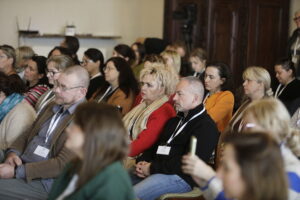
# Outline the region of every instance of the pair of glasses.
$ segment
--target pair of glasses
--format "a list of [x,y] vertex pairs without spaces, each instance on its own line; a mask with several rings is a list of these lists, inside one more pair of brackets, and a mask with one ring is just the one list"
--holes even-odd
[[56,72],[54,71],[50,71],[46,69],[46,74],[50,74],[48,75],[53,76],[56,74],[60,73],[60,71]]
[[94,62],[95,61],[89,59],[87,60],[83,60],[79,63],[82,65],[86,65],[86,64]]
[[66,91],[78,88],[83,88],[83,86],[79,86],[69,87],[63,85],[57,81],[54,83],[54,88],[59,88],[60,90],[65,92]]

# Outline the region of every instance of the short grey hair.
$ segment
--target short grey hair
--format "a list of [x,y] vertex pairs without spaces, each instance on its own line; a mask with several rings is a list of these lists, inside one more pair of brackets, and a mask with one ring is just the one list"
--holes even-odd
[[79,84],[85,88],[88,88],[90,80],[88,72],[86,69],[78,65],[74,65],[74,66],[69,67],[64,70],[63,73],[67,75],[74,75],[79,79],[77,79]]
[[201,101],[202,102],[204,94],[204,88],[203,84],[200,80],[199,78],[192,76],[187,76],[189,77],[184,77],[179,80],[183,81],[187,81],[189,85],[189,87],[188,87],[190,92],[196,95],[198,95]]

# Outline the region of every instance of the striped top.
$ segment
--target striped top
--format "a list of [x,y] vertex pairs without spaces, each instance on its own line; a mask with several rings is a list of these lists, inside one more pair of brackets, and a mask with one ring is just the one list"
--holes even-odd
[[34,107],[41,95],[42,96],[47,90],[51,89],[46,85],[42,84],[39,84],[31,88],[24,94],[25,98],[25,99],[28,103]]

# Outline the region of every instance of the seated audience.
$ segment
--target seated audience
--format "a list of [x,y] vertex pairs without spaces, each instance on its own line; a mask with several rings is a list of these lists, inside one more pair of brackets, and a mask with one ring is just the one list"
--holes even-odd
[[135,53],[128,45],[124,44],[120,44],[116,46],[115,46],[113,51],[113,55],[111,56],[116,57],[120,57],[126,60],[131,67],[134,65],[136,57],[135,58]]
[[23,91],[18,91],[16,87],[14,87],[14,80],[10,77],[1,72],[0,73],[0,149],[5,150],[22,134],[24,130],[28,129],[32,124],[35,119],[36,114],[33,108],[27,103],[22,101],[25,97],[22,95]]
[[193,76],[200,78],[201,81],[204,81],[204,74],[207,62],[207,54],[205,50],[201,48],[196,48],[194,49],[193,49],[189,56],[189,60],[191,67],[193,70]]
[[291,61],[287,60],[282,60],[275,65],[275,71],[277,80],[278,78],[279,84],[275,91],[275,97],[281,100],[289,111],[290,115],[294,115],[293,114],[300,105],[300,80],[299,80],[295,77],[296,73],[296,70],[293,63]]
[[181,169],[181,158],[189,151],[191,136],[197,137],[198,141],[196,147],[196,154],[205,161],[208,161],[211,156],[213,151],[217,144],[219,135],[216,125],[206,112],[202,103],[203,99],[204,89],[202,84],[198,78],[194,77],[185,77],[187,78],[182,78],[176,88],[176,93],[174,97],[175,105],[176,110],[179,112],[177,117],[171,118],[166,124],[157,143],[143,153],[141,157],[138,158],[134,174],[131,174],[132,181],[134,186],[134,191],[138,199],[153,200],[166,193],[182,193],[191,191],[195,184],[191,177],[183,173]]
[[130,134],[131,146],[129,156],[137,156],[142,153],[147,149],[151,147],[157,140],[166,122],[172,117],[176,116],[176,113],[172,105],[168,102],[169,96],[175,92],[175,88],[178,80],[177,77],[172,76],[172,73],[163,66],[165,65],[157,65],[153,64],[152,67],[148,67],[142,70],[140,79],[141,87],[141,103],[134,107],[130,112],[125,115],[123,119],[125,126]]
[[[78,106],[74,114],[74,121],[67,129],[67,139],[65,143],[66,147],[76,154],[76,158],[70,163],[67,166],[55,182],[49,195],[49,200],[62,199],[84,199],[95,200],[97,199],[134,200],[133,192],[129,177],[127,173],[124,169],[120,161],[128,154],[128,145],[127,134],[124,128],[119,112],[112,106],[105,104],[98,104],[93,102],[89,102]],[[111,140],[108,142],[108,137]]]
[[81,64],[82,67],[86,68],[90,76],[90,82],[86,98],[89,99],[93,96],[92,95],[96,92],[96,90],[104,86],[105,85],[105,81],[104,77],[100,71],[100,69],[102,69],[104,65],[104,58],[102,53],[100,50],[93,48],[87,49],[84,53]]
[[32,48],[28,46],[21,46],[17,48],[15,52],[16,54],[16,70],[21,79],[24,80],[24,75],[25,69],[28,63],[28,62],[34,55],[35,54]]
[[123,58],[117,57],[112,57],[107,61],[103,70],[104,72],[105,79],[109,84],[108,86],[107,84],[96,92],[91,99],[97,102],[106,102],[111,105],[118,107],[123,115],[124,115],[131,110],[135,98],[139,91],[137,82],[129,65]]
[[[57,56],[51,56],[51,57],[47,59],[47,68],[46,70],[49,83],[49,84],[53,86],[61,73],[67,68],[74,65],[72,58],[68,56],[64,55],[59,55]],[[54,101],[55,97],[53,89],[50,89],[44,93],[38,100],[35,106],[35,109],[38,115],[50,102]]]
[[51,188],[53,181],[62,171],[66,163],[70,161],[75,155],[68,149],[64,145],[66,138],[64,130],[71,122],[75,110],[78,105],[84,101],[89,82],[88,72],[80,66],[75,66],[67,69],[60,75],[54,87],[55,97],[55,101],[46,108],[37,118],[30,129],[24,132],[9,148],[5,155],[5,160],[3,164],[0,164],[0,193],[1,199],[46,199]]
[[25,90],[26,87],[24,82],[23,81],[17,73],[15,69],[16,63],[16,56],[14,48],[8,45],[3,45],[1,46],[0,47],[0,72],[2,72],[11,78],[14,79],[15,84],[14,84],[17,89],[21,91],[21,90]]
[[46,58],[43,56],[33,56],[28,62],[28,64],[25,69],[25,72],[24,77],[26,81],[27,89],[25,94],[25,99],[28,103],[34,107],[38,100],[46,91],[50,89],[48,79],[46,75],[46,69],[47,67],[46,62]]
[[239,129],[240,124],[243,113],[246,107],[252,102],[259,99],[271,97],[273,93],[271,87],[271,78],[269,72],[265,69],[263,67],[251,66],[246,69],[243,73],[243,86],[245,97],[246,97],[242,105],[240,106],[231,119],[225,131],[226,132],[237,132]]
[[[281,152],[283,156],[286,174],[289,181],[289,200],[298,200],[300,197],[300,162],[296,156],[300,156],[300,133],[290,127],[290,117],[288,112],[281,102],[273,98],[269,98],[252,102],[245,110],[243,116],[243,131],[251,132],[262,131],[269,133],[277,142],[280,146]],[[187,156],[183,159],[191,161],[184,161],[184,163],[189,163],[191,169],[187,173],[192,175],[194,179],[202,188],[205,199],[209,200],[214,199],[226,199],[222,191],[223,187],[219,178],[215,177],[215,173],[210,166],[207,165],[202,161],[194,157]]]
[[205,88],[208,92],[203,102],[207,111],[207,112],[217,125],[219,132],[222,133],[229,123],[232,116],[233,109],[234,103],[234,97],[232,93],[229,89],[231,85],[230,86],[231,77],[230,73],[229,68],[226,64],[220,63],[217,63],[208,65],[205,71],[205,75],[204,82]]
[[168,65],[171,69],[171,67],[175,70],[178,75],[179,75],[181,66],[181,60],[180,55],[175,51],[167,50],[163,52],[162,51],[161,55],[165,61],[166,65]]
[[71,52],[71,56],[74,62],[74,64],[79,65],[80,63],[78,59],[77,52],[78,51],[80,46],[78,38],[77,38],[73,36],[65,36],[64,40],[61,42],[60,46],[66,48]]
[[[226,198],[230,199],[243,200],[286,200],[288,197],[288,185],[284,171],[284,167],[283,160],[278,143],[265,133],[257,132],[250,134],[241,134],[225,138],[225,142],[226,144],[222,161],[220,168],[219,166],[217,177],[222,180],[222,185],[223,185]],[[186,173],[191,175],[196,182],[200,183],[203,180],[196,175],[201,170],[203,175],[207,170],[211,170],[207,174],[215,172],[204,163],[196,156],[192,156],[188,155],[183,157],[183,171]],[[219,195],[215,199],[226,199]],[[213,182],[215,178],[210,178],[210,181]],[[206,200],[214,199],[205,197]],[[219,187],[222,187],[220,183]],[[205,189],[205,186],[201,188]]]
[[134,51],[135,55],[135,61],[133,67],[133,68],[141,64],[142,64],[143,60],[144,62],[145,53],[145,49],[144,45],[138,42],[136,42],[131,45],[131,49]]

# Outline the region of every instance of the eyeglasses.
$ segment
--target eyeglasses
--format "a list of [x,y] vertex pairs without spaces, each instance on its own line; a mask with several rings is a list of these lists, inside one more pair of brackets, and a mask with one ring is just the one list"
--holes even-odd
[[103,66],[103,71],[109,71],[116,70],[116,68],[110,67],[105,66],[104,68]]
[[86,64],[94,62],[95,61],[89,59],[87,60],[83,60],[79,63],[82,65],[86,65]]
[[46,69],[46,74],[48,74],[53,77],[55,74],[62,73],[60,71],[56,72],[54,71],[50,71]]
[[293,18],[294,21],[296,21],[300,20],[300,16]]
[[61,85],[57,80],[54,84],[54,88],[58,88],[63,91],[66,91],[78,88],[83,88],[83,86],[77,86],[71,87],[67,87],[63,85]]

